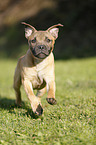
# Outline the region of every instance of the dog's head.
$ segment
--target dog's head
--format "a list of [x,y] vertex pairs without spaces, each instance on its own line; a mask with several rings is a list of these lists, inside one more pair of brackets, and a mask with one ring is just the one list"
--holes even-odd
[[58,36],[59,28],[57,27],[62,26],[64,25],[58,24],[53,26],[49,28],[45,31],[38,31],[32,26],[31,25],[24,22],[21,23],[27,26],[27,28],[25,28],[25,37],[28,39],[29,47],[32,53],[36,58],[43,59],[47,57],[52,51],[54,47],[55,40],[56,40]]

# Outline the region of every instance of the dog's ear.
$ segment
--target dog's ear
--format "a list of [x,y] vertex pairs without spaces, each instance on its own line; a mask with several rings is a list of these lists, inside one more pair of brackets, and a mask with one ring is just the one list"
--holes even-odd
[[29,24],[25,23],[26,22],[21,22],[21,24],[23,24],[27,26],[29,26],[25,28],[25,36],[28,40],[29,36],[30,36],[35,32],[37,31],[34,27]]
[[47,29],[47,31],[55,38],[53,39],[57,39],[59,30],[58,26],[59,28],[59,26],[63,27],[63,25],[61,24],[56,24],[58,25],[54,25]]

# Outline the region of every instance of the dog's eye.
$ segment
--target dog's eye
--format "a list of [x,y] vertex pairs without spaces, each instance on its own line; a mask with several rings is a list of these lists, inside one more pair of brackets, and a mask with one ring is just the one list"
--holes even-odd
[[34,39],[30,41],[33,43],[37,42],[36,41],[36,38],[35,37]]
[[53,41],[52,40],[46,37],[46,41],[49,43]]

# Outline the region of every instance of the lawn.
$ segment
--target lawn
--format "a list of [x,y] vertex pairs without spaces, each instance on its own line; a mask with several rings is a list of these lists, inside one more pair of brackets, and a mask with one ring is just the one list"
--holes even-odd
[[55,61],[56,87],[56,93],[57,105],[53,106],[49,105],[46,101],[46,95],[42,97],[42,104],[44,108],[44,114],[39,118],[34,118],[32,115],[31,107],[29,102],[23,89],[21,87],[23,101],[22,108],[15,107],[15,94],[12,86],[13,84],[13,76],[16,65],[16,60],[1,59],[0,62],[0,144],[5,145],[33,145],[37,144],[42,145],[42,144],[47,145],[96,145],[96,58],[88,58],[86,59],[79,59],[59,61]]

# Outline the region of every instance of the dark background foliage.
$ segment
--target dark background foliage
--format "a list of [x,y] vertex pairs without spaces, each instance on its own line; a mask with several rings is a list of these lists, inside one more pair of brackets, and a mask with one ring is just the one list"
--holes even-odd
[[20,24],[23,21],[32,25],[38,30],[45,30],[52,25],[60,23],[64,25],[64,27],[60,28],[59,37],[56,41],[54,52],[55,56],[55,59],[63,59],[76,58],[89,57],[96,56],[96,25],[95,21],[96,17],[96,1],[94,0],[41,0],[26,0],[28,1],[22,0],[13,0],[15,1],[10,0],[2,1],[0,0],[0,57],[15,58],[17,58],[22,55],[28,50],[27,41],[24,36],[24,26]]

